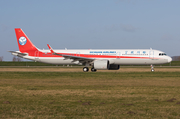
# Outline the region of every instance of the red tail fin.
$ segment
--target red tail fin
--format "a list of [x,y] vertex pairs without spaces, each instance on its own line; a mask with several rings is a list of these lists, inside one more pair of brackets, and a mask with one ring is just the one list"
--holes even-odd
[[30,40],[22,30],[23,29],[18,28],[15,28],[16,38],[17,36],[17,42],[19,47],[19,51],[23,53],[23,52],[27,52],[36,51],[38,50],[33,44]]

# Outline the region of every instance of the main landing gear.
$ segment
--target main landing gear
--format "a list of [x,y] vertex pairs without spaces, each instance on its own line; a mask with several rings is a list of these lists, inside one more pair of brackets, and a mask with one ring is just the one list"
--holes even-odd
[[[89,70],[89,68],[88,67],[84,67],[83,70],[84,72],[88,72]],[[96,72],[97,70],[93,68],[91,68],[92,73],[93,72]]]
[[93,72],[96,72],[97,70],[93,68],[91,68],[92,73]]
[[152,72],[156,71],[154,69],[154,67],[155,66],[151,65],[151,72]]
[[89,68],[88,67],[84,67],[83,70],[84,72],[88,72],[89,70]]

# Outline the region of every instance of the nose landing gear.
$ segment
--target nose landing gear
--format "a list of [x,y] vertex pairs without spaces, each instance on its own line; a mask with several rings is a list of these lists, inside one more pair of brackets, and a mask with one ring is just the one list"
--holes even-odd
[[154,67],[155,66],[151,65],[151,72],[152,72],[156,71],[154,69]]

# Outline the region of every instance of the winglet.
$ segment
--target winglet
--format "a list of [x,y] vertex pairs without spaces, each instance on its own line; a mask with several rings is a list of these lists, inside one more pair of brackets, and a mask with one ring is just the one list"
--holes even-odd
[[54,54],[55,53],[49,44],[47,44],[48,47],[52,54],[53,53]]

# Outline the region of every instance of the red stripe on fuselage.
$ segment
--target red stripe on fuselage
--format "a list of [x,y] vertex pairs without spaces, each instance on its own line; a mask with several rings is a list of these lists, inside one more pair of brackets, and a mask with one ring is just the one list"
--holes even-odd
[[[60,53],[58,54],[73,56],[81,57],[88,58],[126,58],[141,59],[153,59],[149,57],[149,54],[147,57],[133,56],[123,56],[109,55],[98,55],[84,54],[80,54],[66,53]],[[46,57],[51,58],[49,57],[53,58],[54,57],[55,58],[62,57],[64,56],[55,55],[51,53],[46,53],[38,51],[34,52],[29,52],[29,56],[36,57],[40,57],[45,58]],[[160,59],[158,58],[152,58],[155,59]]]

